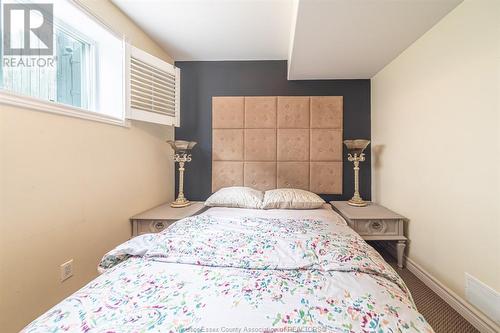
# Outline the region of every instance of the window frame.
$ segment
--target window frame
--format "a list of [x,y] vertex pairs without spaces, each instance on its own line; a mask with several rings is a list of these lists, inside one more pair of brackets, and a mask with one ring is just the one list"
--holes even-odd
[[[88,109],[61,103],[21,94],[0,88],[0,105],[9,105],[26,109],[67,116],[105,123],[130,128],[130,121],[126,117],[126,102],[124,103],[125,107],[120,118],[94,111],[99,97],[97,77],[90,75],[93,95]],[[127,54],[126,50],[129,43],[125,35],[117,32],[95,15],[83,4],[78,0],[70,0],[71,4],[81,11],[96,23],[100,25],[115,37],[121,40],[124,52],[122,61],[123,65],[122,71],[124,80],[122,89],[124,98],[127,96],[126,91],[127,82],[126,69]],[[86,36],[78,31],[76,32],[63,22],[53,22],[59,28],[78,39],[83,39],[84,42],[88,42]],[[89,66],[87,72],[98,68],[97,58],[98,46],[91,44],[93,50],[92,55],[89,59]]]
[[43,100],[42,99],[19,94],[0,89],[0,104],[14,106],[26,109],[61,115],[102,122],[114,125],[119,125],[125,127],[130,127],[130,124],[128,120],[124,118],[123,119],[117,118],[101,113],[96,112],[81,108],[59,103]]

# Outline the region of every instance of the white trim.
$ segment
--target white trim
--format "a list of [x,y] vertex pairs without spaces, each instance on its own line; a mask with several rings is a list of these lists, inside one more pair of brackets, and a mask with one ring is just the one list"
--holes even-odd
[[[409,257],[405,255],[405,267],[442,299],[478,330],[483,333],[493,333],[500,332],[500,327],[493,321],[478,310],[472,305],[443,284]],[[379,243],[388,250],[390,254],[394,256],[395,248],[392,244],[387,242],[383,244]]]
[[169,116],[151,112],[131,108],[132,115],[129,119],[142,121],[163,125],[170,126],[174,126],[176,122],[176,117]]
[[130,127],[130,123],[124,119],[115,118],[102,114],[71,106],[31,97],[17,94],[0,89],[0,104],[10,105],[28,109],[78,118],[89,120],[125,127]]
[[433,291],[439,296],[472,325],[482,333],[491,333],[500,332],[500,326],[496,325],[492,320],[487,317],[469,303],[445,286],[438,280],[410,258],[406,257],[406,266],[410,272],[411,272]]
[[175,120],[173,125],[176,127],[180,127],[180,83],[181,77],[180,72],[180,68],[175,67],[176,85],[175,90],[176,88],[175,103]]
[[131,102],[130,98],[131,94],[130,79],[130,73],[131,51],[132,47],[130,41],[124,40],[124,90],[125,104],[124,102],[125,108],[125,119],[131,119]]

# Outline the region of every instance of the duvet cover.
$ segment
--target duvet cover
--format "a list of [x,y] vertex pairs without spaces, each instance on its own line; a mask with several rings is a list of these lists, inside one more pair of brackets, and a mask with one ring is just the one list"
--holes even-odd
[[399,276],[364,240],[347,226],[343,220],[331,210],[293,214],[283,210],[268,213],[237,209],[210,209],[204,214],[178,221],[162,233],[138,236],[107,253],[98,266],[102,274],[83,288],[64,300],[26,327],[23,332],[280,332],[433,332],[431,328],[416,308],[408,290]]

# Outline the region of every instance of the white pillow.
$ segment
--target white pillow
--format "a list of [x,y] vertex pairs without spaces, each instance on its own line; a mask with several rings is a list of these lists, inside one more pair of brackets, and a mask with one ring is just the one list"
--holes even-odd
[[226,187],[217,191],[208,198],[205,202],[205,206],[216,207],[226,207],[247,208],[251,208],[260,209],[261,207],[264,194],[263,192],[247,187]]
[[264,209],[316,209],[321,207],[326,202],[316,194],[311,192],[299,189],[284,188],[282,189],[269,190],[265,192],[262,207]]

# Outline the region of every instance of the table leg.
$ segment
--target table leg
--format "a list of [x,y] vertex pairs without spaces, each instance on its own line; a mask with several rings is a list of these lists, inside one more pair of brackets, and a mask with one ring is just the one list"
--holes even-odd
[[397,263],[399,268],[403,268],[403,260],[404,252],[406,245],[406,241],[404,240],[399,240],[397,244]]

